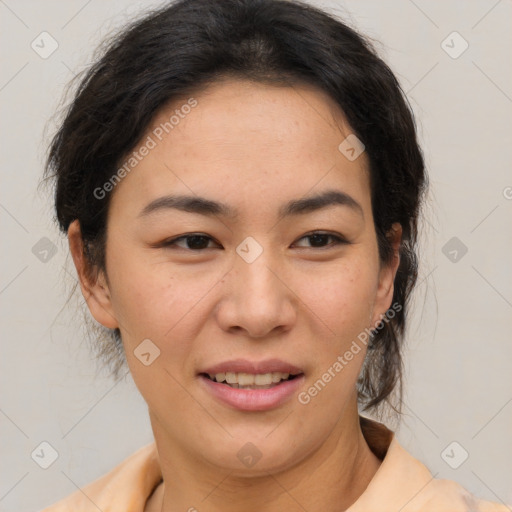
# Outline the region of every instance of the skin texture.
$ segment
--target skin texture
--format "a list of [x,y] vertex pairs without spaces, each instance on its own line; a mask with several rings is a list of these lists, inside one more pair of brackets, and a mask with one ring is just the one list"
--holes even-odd
[[[146,401],[165,479],[146,506],[148,510],[255,511],[344,510],[363,492],[381,463],[367,446],[358,423],[356,381],[366,353],[365,346],[307,406],[300,403],[296,395],[276,409],[259,412],[243,412],[224,405],[205,390],[197,374],[212,364],[239,357],[255,361],[276,357],[300,367],[306,376],[301,392],[318,380],[365,328],[372,328],[391,305],[401,231],[397,223],[390,234],[396,254],[390,266],[380,266],[371,205],[368,163],[365,153],[351,162],[337,148],[351,131],[338,107],[328,96],[310,86],[276,87],[239,80],[223,80],[196,95],[197,105],[114,189],[108,217],[106,251],[106,273],[93,278],[84,262],[78,220],[69,227],[68,238],[84,296],[94,318],[108,328],[120,327],[132,378]],[[140,218],[139,214],[150,201],[168,194],[196,195],[226,203],[240,212],[235,219],[165,209]],[[278,218],[278,209],[287,202],[329,189],[344,191],[362,206],[362,215],[349,207],[337,205],[287,218]],[[133,353],[142,340],[150,338],[160,349],[160,356],[147,367]],[[250,235],[264,250],[254,262],[248,263],[235,252],[238,245]],[[236,454],[247,442],[255,444],[263,456],[252,468],[243,466]],[[201,250],[192,250],[185,239],[165,248],[159,243],[189,233],[207,235]],[[151,129],[168,119],[188,98],[165,106],[154,119]],[[337,245],[329,236],[316,243],[307,237],[314,230],[343,236],[351,243]]]

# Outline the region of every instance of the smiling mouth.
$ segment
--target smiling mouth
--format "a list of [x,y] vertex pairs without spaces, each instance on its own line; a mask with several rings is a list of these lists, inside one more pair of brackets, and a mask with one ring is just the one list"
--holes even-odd
[[278,386],[284,382],[294,379],[303,374],[291,374],[279,372],[274,372],[263,374],[256,374],[227,372],[214,374],[202,373],[200,375],[214,382],[237,389],[268,389]]

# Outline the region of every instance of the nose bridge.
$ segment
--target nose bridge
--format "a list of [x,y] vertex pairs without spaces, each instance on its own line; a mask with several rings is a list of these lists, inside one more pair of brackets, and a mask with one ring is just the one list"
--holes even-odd
[[280,265],[279,261],[271,251],[253,238],[249,236],[237,247],[228,295],[223,298],[224,306],[221,306],[219,319],[225,328],[244,328],[251,336],[260,337],[265,335],[277,326],[283,327],[290,324],[294,317],[294,311],[290,299],[290,291],[278,277]]
[[[282,285],[274,274],[277,270],[278,264],[267,244],[266,248],[252,237],[248,237],[236,248],[237,256],[235,267],[237,276],[235,290],[241,301],[248,305],[257,306],[257,308],[262,310],[266,307],[274,307],[278,304],[270,304],[279,300],[279,295],[283,293]],[[270,270],[274,267],[273,271]]]

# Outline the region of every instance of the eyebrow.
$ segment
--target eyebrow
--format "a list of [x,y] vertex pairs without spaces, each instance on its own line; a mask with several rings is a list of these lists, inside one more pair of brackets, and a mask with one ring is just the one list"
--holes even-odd
[[[139,213],[139,217],[145,217],[155,212],[170,209],[175,209],[187,212],[208,216],[219,216],[234,219],[238,216],[238,211],[230,206],[226,204],[198,196],[180,195],[169,195],[155,199],[143,208],[143,210]],[[352,197],[346,193],[338,190],[328,190],[316,195],[298,199],[292,200],[282,206],[279,210],[279,217],[286,217],[305,214],[325,208],[337,205],[345,206],[357,213],[364,219],[364,212],[362,206]]]

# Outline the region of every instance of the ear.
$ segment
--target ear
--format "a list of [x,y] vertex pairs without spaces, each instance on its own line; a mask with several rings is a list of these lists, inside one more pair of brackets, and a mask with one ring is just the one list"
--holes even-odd
[[390,308],[393,297],[394,289],[394,282],[396,274],[400,261],[399,251],[402,235],[402,226],[398,223],[394,223],[386,235],[392,246],[393,255],[390,262],[381,266],[379,274],[379,280],[377,292],[372,313],[371,324],[372,327],[381,320],[382,315]]
[[109,289],[103,271],[98,271],[92,268],[90,263],[86,258],[84,254],[84,246],[79,221],[75,220],[70,225],[67,233],[70,251],[76,268],[82,293],[93,316],[99,323],[108,328],[115,328],[119,327],[113,311]]

